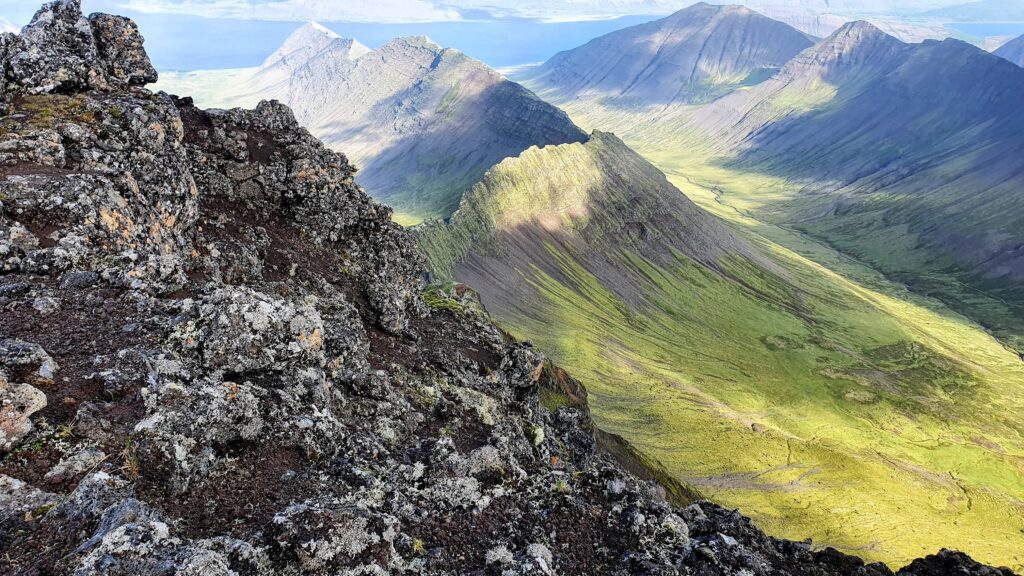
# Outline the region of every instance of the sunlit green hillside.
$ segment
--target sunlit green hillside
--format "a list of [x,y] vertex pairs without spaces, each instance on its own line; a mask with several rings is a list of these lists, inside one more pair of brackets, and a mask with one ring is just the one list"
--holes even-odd
[[[596,177],[587,171],[623,172],[602,148],[589,161],[551,146],[502,163],[475,189],[449,227],[431,226],[421,233],[436,270],[449,270],[481,291],[485,303],[514,334],[533,341],[588,385],[599,425],[624,437],[714,500],[741,508],[773,534],[829,545],[896,565],[944,546],[961,549],[986,562],[1024,567],[1024,367],[1019,358],[973,323],[936,302],[912,294],[869,269],[803,237],[750,218],[720,201],[713,191],[673,175],[673,181],[706,208],[722,216],[741,242],[712,259],[673,250],[647,251],[644,247],[663,238],[659,219],[645,225],[636,216],[630,194],[643,195],[637,188],[658,185],[651,179],[619,190],[614,177]],[[546,180],[579,182],[578,198],[601,207],[598,222],[573,214],[561,195],[538,196]],[[683,167],[694,179],[738,188],[763,183],[692,164]],[[707,222],[688,231],[696,236],[714,228]],[[741,254],[744,237],[755,253]],[[627,283],[610,273],[613,268],[629,277]],[[651,156],[669,168],[673,158]],[[448,250],[462,234],[462,249]]]

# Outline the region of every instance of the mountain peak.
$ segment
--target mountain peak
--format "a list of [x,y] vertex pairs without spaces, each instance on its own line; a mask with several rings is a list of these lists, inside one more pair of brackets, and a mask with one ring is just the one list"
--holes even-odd
[[329,29],[318,22],[310,21],[297,30],[297,34],[299,32],[310,34],[319,33],[327,36],[331,38],[341,38],[338,34]]
[[864,21],[853,21],[845,24],[824,40],[807,52],[804,56],[793,61],[787,68],[803,68],[808,66],[832,68],[838,65],[847,66],[853,65],[876,69],[881,69],[898,61],[892,57],[911,46],[888,34],[870,22]]
[[766,21],[767,18],[743,6],[737,5],[716,5],[700,2],[677,11],[671,14],[664,19],[665,23],[675,24],[681,22],[690,22],[700,20],[704,20],[709,21],[717,19],[739,16],[762,16]]
[[702,12],[725,13],[747,13],[754,12],[744,6],[733,4],[710,4],[706,2],[699,2],[679,10],[674,14]]
[[867,21],[861,20],[857,20],[845,24],[835,31],[825,42],[837,43],[841,42],[848,45],[861,42],[865,40],[882,40],[888,38],[895,40],[899,40],[889,35],[873,24]]
[[722,6],[699,3],[679,11],[665,18],[609,33],[573,50],[561,53],[529,74],[534,88],[562,101],[599,95],[603,98],[619,99],[617,105],[631,108],[679,103],[691,104],[713,100],[770,71],[776,70],[813,44],[808,36],[787,25],[740,6]]
[[1024,34],[1008,42],[994,52],[994,54],[1012,62],[1020,66],[1024,66]]
[[354,39],[346,39],[324,26],[316,22],[308,22],[297,29],[290,35],[278,50],[268,57],[263,66],[268,67],[279,65],[295,66],[306,62],[310,59],[328,51],[343,59],[354,60],[371,50]]

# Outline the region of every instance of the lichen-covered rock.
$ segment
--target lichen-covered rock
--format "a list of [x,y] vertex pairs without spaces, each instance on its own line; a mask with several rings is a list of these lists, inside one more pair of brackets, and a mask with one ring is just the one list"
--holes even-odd
[[264,370],[283,370],[292,362],[300,362],[313,366],[323,366],[325,330],[319,312],[309,304],[298,305],[245,288],[228,287],[218,290],[208,297],[197,311],[198,320],[180,326],[174,337],[181,342],[184,356],[194,352],[198,361],[205,370],[233,373],[248,373]]
[[156,72],[142,46],[142,38],[133,22],[122,17],[97,15],[87,19],[81,13],[80,0],[57,0],[44,5],[18,37],[5,48],[9,65],[8,78],[31,93],[58,92],[65,93],[90,89],[109,89],[124,85],[143,85],[157,80]]
[[328,149],[299,126],[290,110],[278,102],[263,102],[255,110],[203,111],[195,108],[189,99],[176,100],[185,121],[190,154],[196,161],[195,179],[206,196],[225,205],[245,204],[246,209],[261,213],[285,212],[307,233],[310,242],[328,246],[344,255],[348,273],[362,278],[366,285],[365,295],[381,326],[392,333],[400,333],[408,327],[409,318],[419,317],[426,311],[420,295],[423,271],[422,260],[409,234],[391,221],[391,210],[371,200],[353,181],[354,169],[343,156]]
[[135,86],[142,86],[158,81],[158,75],[143,46],[143,40],[136,24],[128,18],[104,14],[96,14],[89,17],[100,61],[106,64],[108,78]]
[[84,90],[104,84],[104,76],[89,21],[81,14],[80,0],[56,0],[42,6],[9,51],[10,78],[30,92],[68,92]]
[[981,576],[1013,576],[1013,572],[1005,568],[993,568],[982,565],[962,553],[950,550],[943,550],[935,555],[930,555],[925,558],[915,560],[908,566],[898,572],[898,576],[944,576],[958,574],[967,574]]
[[25,377],[31,378],[35,382],[45,382],[52,379],[57,366],[45,351],[37,345],[9,339],[0,340],[0,453],[7,452],[17,447],[24,437],[33,430],[32,416],[47,406],[47,397],[42,391],[27,383],[14,381],[7,371],[13,369]]
[[42,491],[29,485],[24,482],[4,475],[0,475],[0,518],[6,518],[34,512],[38,513],[46,511],[60,499],[58,495]]

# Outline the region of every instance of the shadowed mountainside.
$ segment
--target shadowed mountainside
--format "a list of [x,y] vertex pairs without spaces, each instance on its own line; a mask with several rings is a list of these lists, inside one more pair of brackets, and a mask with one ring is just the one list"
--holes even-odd
[[[907,45],[865,23],[852,23],[792,61],[774,78],[748,91],[734,93],[694,113],[680,129],[680,145],[702,146],[729,168],[780,176],[798,184],[799,191],[784,200],[765,200],[758,210],[768,219],[795,225],[927,293],[934,293],[974,316],[1019,347],[1024,333],[1024,299],[1018,287],[1024,279],[1024,213],[1021,209],[1024,178],[1024,70],[956,39]],[[975,304],[976,293],[1007,305]]]
[[[431,264],[442,278],[456,277],[481,291],[488,309],[503,313],[507,307],[527,307],[532,300],[528,283],[519,281],[518,271],[532,268],[567,282],[559,258],[567,254],[598,276],[602,284],[624,300],[642,306],[647,282],[621,254],[630,252],[659,265],[667,265],[683,257],[713,268],[723,255],[740,255],[763,262],[753,248],[726,229],[718,220],[698,208],[665,179],[664,175],[613,135],[595,132],[586,143],[531,149],[494,167],[465,197],[449,224],[433,222],[418,229],[419,243],[431,257]],[[500,296],[487,287],[500,287]]]

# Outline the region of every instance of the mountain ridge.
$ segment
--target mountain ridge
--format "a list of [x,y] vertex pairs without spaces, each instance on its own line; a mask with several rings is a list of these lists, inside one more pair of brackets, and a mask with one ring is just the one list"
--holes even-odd
[[[893,576],[891,569],[834,551],[767,537],[747,518],[707,502],[688,503],[694,495],[675,483],[671,500],[659,485],[640,480],[597,449],[586,388],[529,344],[515,341],[492,324],[465,290],[424,289],[422,258],[406,231],[356,184],[354,165],[310,135],[282,103],[263,100],[253,110],[202,110],[192,100],[146,90],[156,77],[136,25],[126,18],[97,14],[85,18],[78,0],[45,3],[23,35],[2,37],[3,125],[0,176],[0,417],[0,570],[80,576],[198,574],[275,576],[361,574],[641,574],[731,576],[756,570],[798,576]],[[901,568],[901,576],[956,572],[972,576],[1010,576],[1011,570],[984,567],[962,554],[946,550]],[[640,164],[660,188],[665,177]]]
[[[902,277],[913,278],[911,262],[918,261],[923,277],[947,270],[960,281],[1007,301],[1016,303],[1013,286],[1023,278],[1024,265],[1017,255],[1022,220],[1011,206],[1019,187],[1023,143],[1020,138],[1022,106],[1017,96],[1024,88],[1024,70],[971,45],[952,39],[908,45],[872,32],[872,50],[856,51],[870,56],[835,67],[819,66],[814,49],[798,57],[775,78],[747,92],[733,94],[695,114],[687,130],[717,136],[712,148],[732,157],[731,164],[803,180],[811,202],[778,205],[779,215],[840,243],[841,247]],[[901,265],[864,239],[876,234],[890,234],[897,226],[908,226],[917,256]],[[1023,316],[1009,309],[1009,318],[975,309],[981,321],[1019,343]],[[899,203],[881,222],[875,219],[871,197],[897,198]],[[873,223],[857,231],[852,221],[865,218]],[[986,102],[983,108],[969,102]]]
[[[742,200],[764,220],[800,229],[925,294],[933,294],[995,332],[1005,343],[1019,350],[1024,346],[1024,309],[1015,288],[1022,267],[1016,250],[1021,224],[1012,200],[1019,191],[1021,142],[1019,128],[1024,77],[1020,68],[969,44],[953,39],[907,44],[866,22],[853,22],[793,58],[770,78],[700,106],[675,105],[646,112],[641,108],[620,111],[603,105],[600,97],[568,102],[566,109],[584,127],[615,131],[634,147],[673,163],[683,150],[711,164],[707,168],[787,183],[786,194],[769,198],[748,190]],[[894,245],[906,250],[898,257],[890,252]]]

